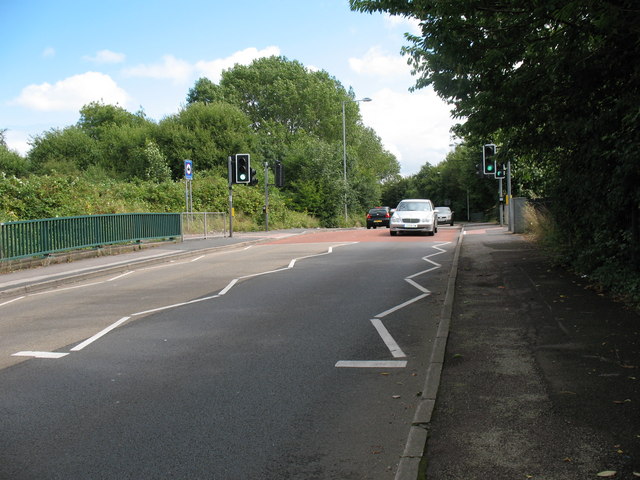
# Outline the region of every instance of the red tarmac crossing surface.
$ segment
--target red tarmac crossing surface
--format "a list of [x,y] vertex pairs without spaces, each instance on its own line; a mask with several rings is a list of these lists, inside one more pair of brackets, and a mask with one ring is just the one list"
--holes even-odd
[[297,235],[272,241],[268,244],[330,243],[363,242],[424,242],[437,243],[454,241],[460,232],[460,227],[455,226],[453,227],[439,227],[438,232],[433,236],[429,236],[417,234],[402,234],[395,236],[391,236],[389,230],[385,228],[377,229],[367,229],[363,228],[344,230],[322,231],[315,233],[308,233],[304,235]]

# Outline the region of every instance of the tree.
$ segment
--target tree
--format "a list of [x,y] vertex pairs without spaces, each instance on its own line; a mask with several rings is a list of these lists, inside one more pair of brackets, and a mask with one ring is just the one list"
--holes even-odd
[[205,77],[204,77],[197,80],[193,88],[190,89],[187,96],[187,104],[190,105],[199,102],[207,104],[215,102],[219,102],[223,101],[222,92],[219,86],[214,84],[212,81]]
[[182,174],[183,163],[184,159],[192,159],[197,170],[219,169],[226,176],[227,157],[236,153],[251,152],[254,133],[249,127],[250,121],[238,108],[227,103],[215,102],[211,103],[197,102],[184,107],[178,114],[167,117],[160,122],[156,137],[158,143],[162,151],[166,154],[169,165],[172,169],[174,178],[179,178]]
[[[482,0],[350,0],[352,9],[369,12],[380,11],[416,18],[421,22],[422,35],[408,35],[409,46],[404,48],[417,77],[415,89],[431,85],[439,95],[453,105],[456,116],[466,121],[455,129],[458,135],[468,141],[488,139],[499,133],[502,141],[501,150],[523,171],[538,172],[539,195],[553,196],[552,212],[559,227],[559,240],[572,247],[569,260],[581,269],[603,277],[605,270],[640,270],[640,164],[635,153],[640,149],[639,105],[640,99],[640,10],[636,0],[598,1],[568,0],[561,2],[538,0],[489,2]],[[595,194],[599,209],[585,208],[594,203]],[[609,238],[615,238],[613,250]]]

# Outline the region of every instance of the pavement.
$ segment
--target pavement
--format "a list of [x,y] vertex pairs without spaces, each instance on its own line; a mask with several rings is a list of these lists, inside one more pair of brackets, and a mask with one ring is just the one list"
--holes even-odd
[[[426,448],[402,459],[409,468],[401,468],[395,478],[437,480],[511,480],[524,479],[565,480],[599,478],[640,479],[640,316],[636,312],[589,287],[587,280],[550,265],[544,254],[522,236],[509,233],[505,228],[488,224],[467,224],[463,228],[450,278],[451,291],[442,316],[443,361],[438,361],[424,385],[434,394],[424,421],[416,420],[411,431],[426,432]],[[0,274],[0,299],[88,279],[99,274],[124,272],[136,266],[198,256],[216,249],[240,248],[269,239],[304,233],[289,230],[271,232],[237,233],[233,236],[139,245],[113,251],[107,249],[81,254],[58,255],[24,265],[30,267]],[[420,468],[412,468],[421,460]]]
[[508,233],[503,227],[467,225],[461,246],[448,340],[435,408],[427,429],[426,476],[428,480],[513,479],[580,480],[595,478],[636,479],[640,476],[640,315],[590,288],[587,280],[550,265],[545,255],[522,236]]

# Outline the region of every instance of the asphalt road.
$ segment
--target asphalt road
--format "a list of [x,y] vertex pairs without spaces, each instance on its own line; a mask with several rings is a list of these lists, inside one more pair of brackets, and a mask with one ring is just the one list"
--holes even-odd
[[149,479],[166,478],[193,479],[298,478],[393,479],[420,399],[439,322],[459,229],[444,228],[434,237],[389,237],[387,229],[349,231],[292,238],[139,269],[62,288],[0,300],[0,479]]

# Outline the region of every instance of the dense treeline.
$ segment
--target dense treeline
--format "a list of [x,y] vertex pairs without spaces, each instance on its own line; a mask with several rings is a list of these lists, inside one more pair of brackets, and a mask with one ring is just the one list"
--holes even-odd
[[[227,194],[224,188],[227,176],[227,157],[235,153],[250,153],[260,184],[264,185],[264,163],[283,162],[286,174],[286,186],[280,191],[274,191],[270,207],[282,202],[283,208],[319,219],[322,225],[331,226],[344,222],[343,205],[346,196],[350,212],[360,217],[368,207],[380,202],[383,182],[399,175],[399,165],[395,157],[383,148],[380,138],[362,123],[354,95],[326,72],[310,71],[298,62],[281,57],[256,59],[250,66],[237,66],[223,73],[219,85],[203,77],[187,92],[187,105],[177,113],[156,122],[146,118],[144,112],[131,113],[120,107],[95,102],[82,107],[77,125],[50,130],[34,138],[26,158],[8,150],[3,143],[0,147],[0,199],[0,220],[20,220],[67,214],[103,213],[147,207],[162,211],[182,209],[183,193],[179,193],[184,159],[192,159],[195,168],[194,193],[207,182],[219,189],[220,197],[197,206],[202,210],[224,210]],[[235,195],[255,199],[245,204],[244,214],[258,218],[264,203],[264,190],[240,186],[235,188]],[[120,185],[129,183],[144,186],[137,201],[120,198],[92,203],[89,199],[129,189],[129,185],[113,189],[114,182]],[[106,187],[100,194],[72,188],[61,188],[59,194],[49,196],[44,190],[66,182],[78,185],[88,182],[96,190]],[[343,181],[342,102],[345,106],[348,183]],[[159,203],[154,205],[146,198],[153,190]],[[35,192],[40,189],[44,198],[39,201]]]
[[499,158],[512,161],[515,178],[523,192],[550,200],[551,221],[557,226],[552,240],[566,262],[606,284],[625,285],[626,291],[640,297],[640,162],[637,155],[640,150],[640,8],[636,0],[567,0],[560,2],[541,0],[417,0],[350,0],[351,8],[365,12],[381,11],[419,19],[422,35],[407,35],[409,45],[405,49],[417,76],[416,89],[431,85],[440,96],[450,102],[457,117],[464,120],[455,131],[466,145],[479,146],[490,141],[499,145]]

